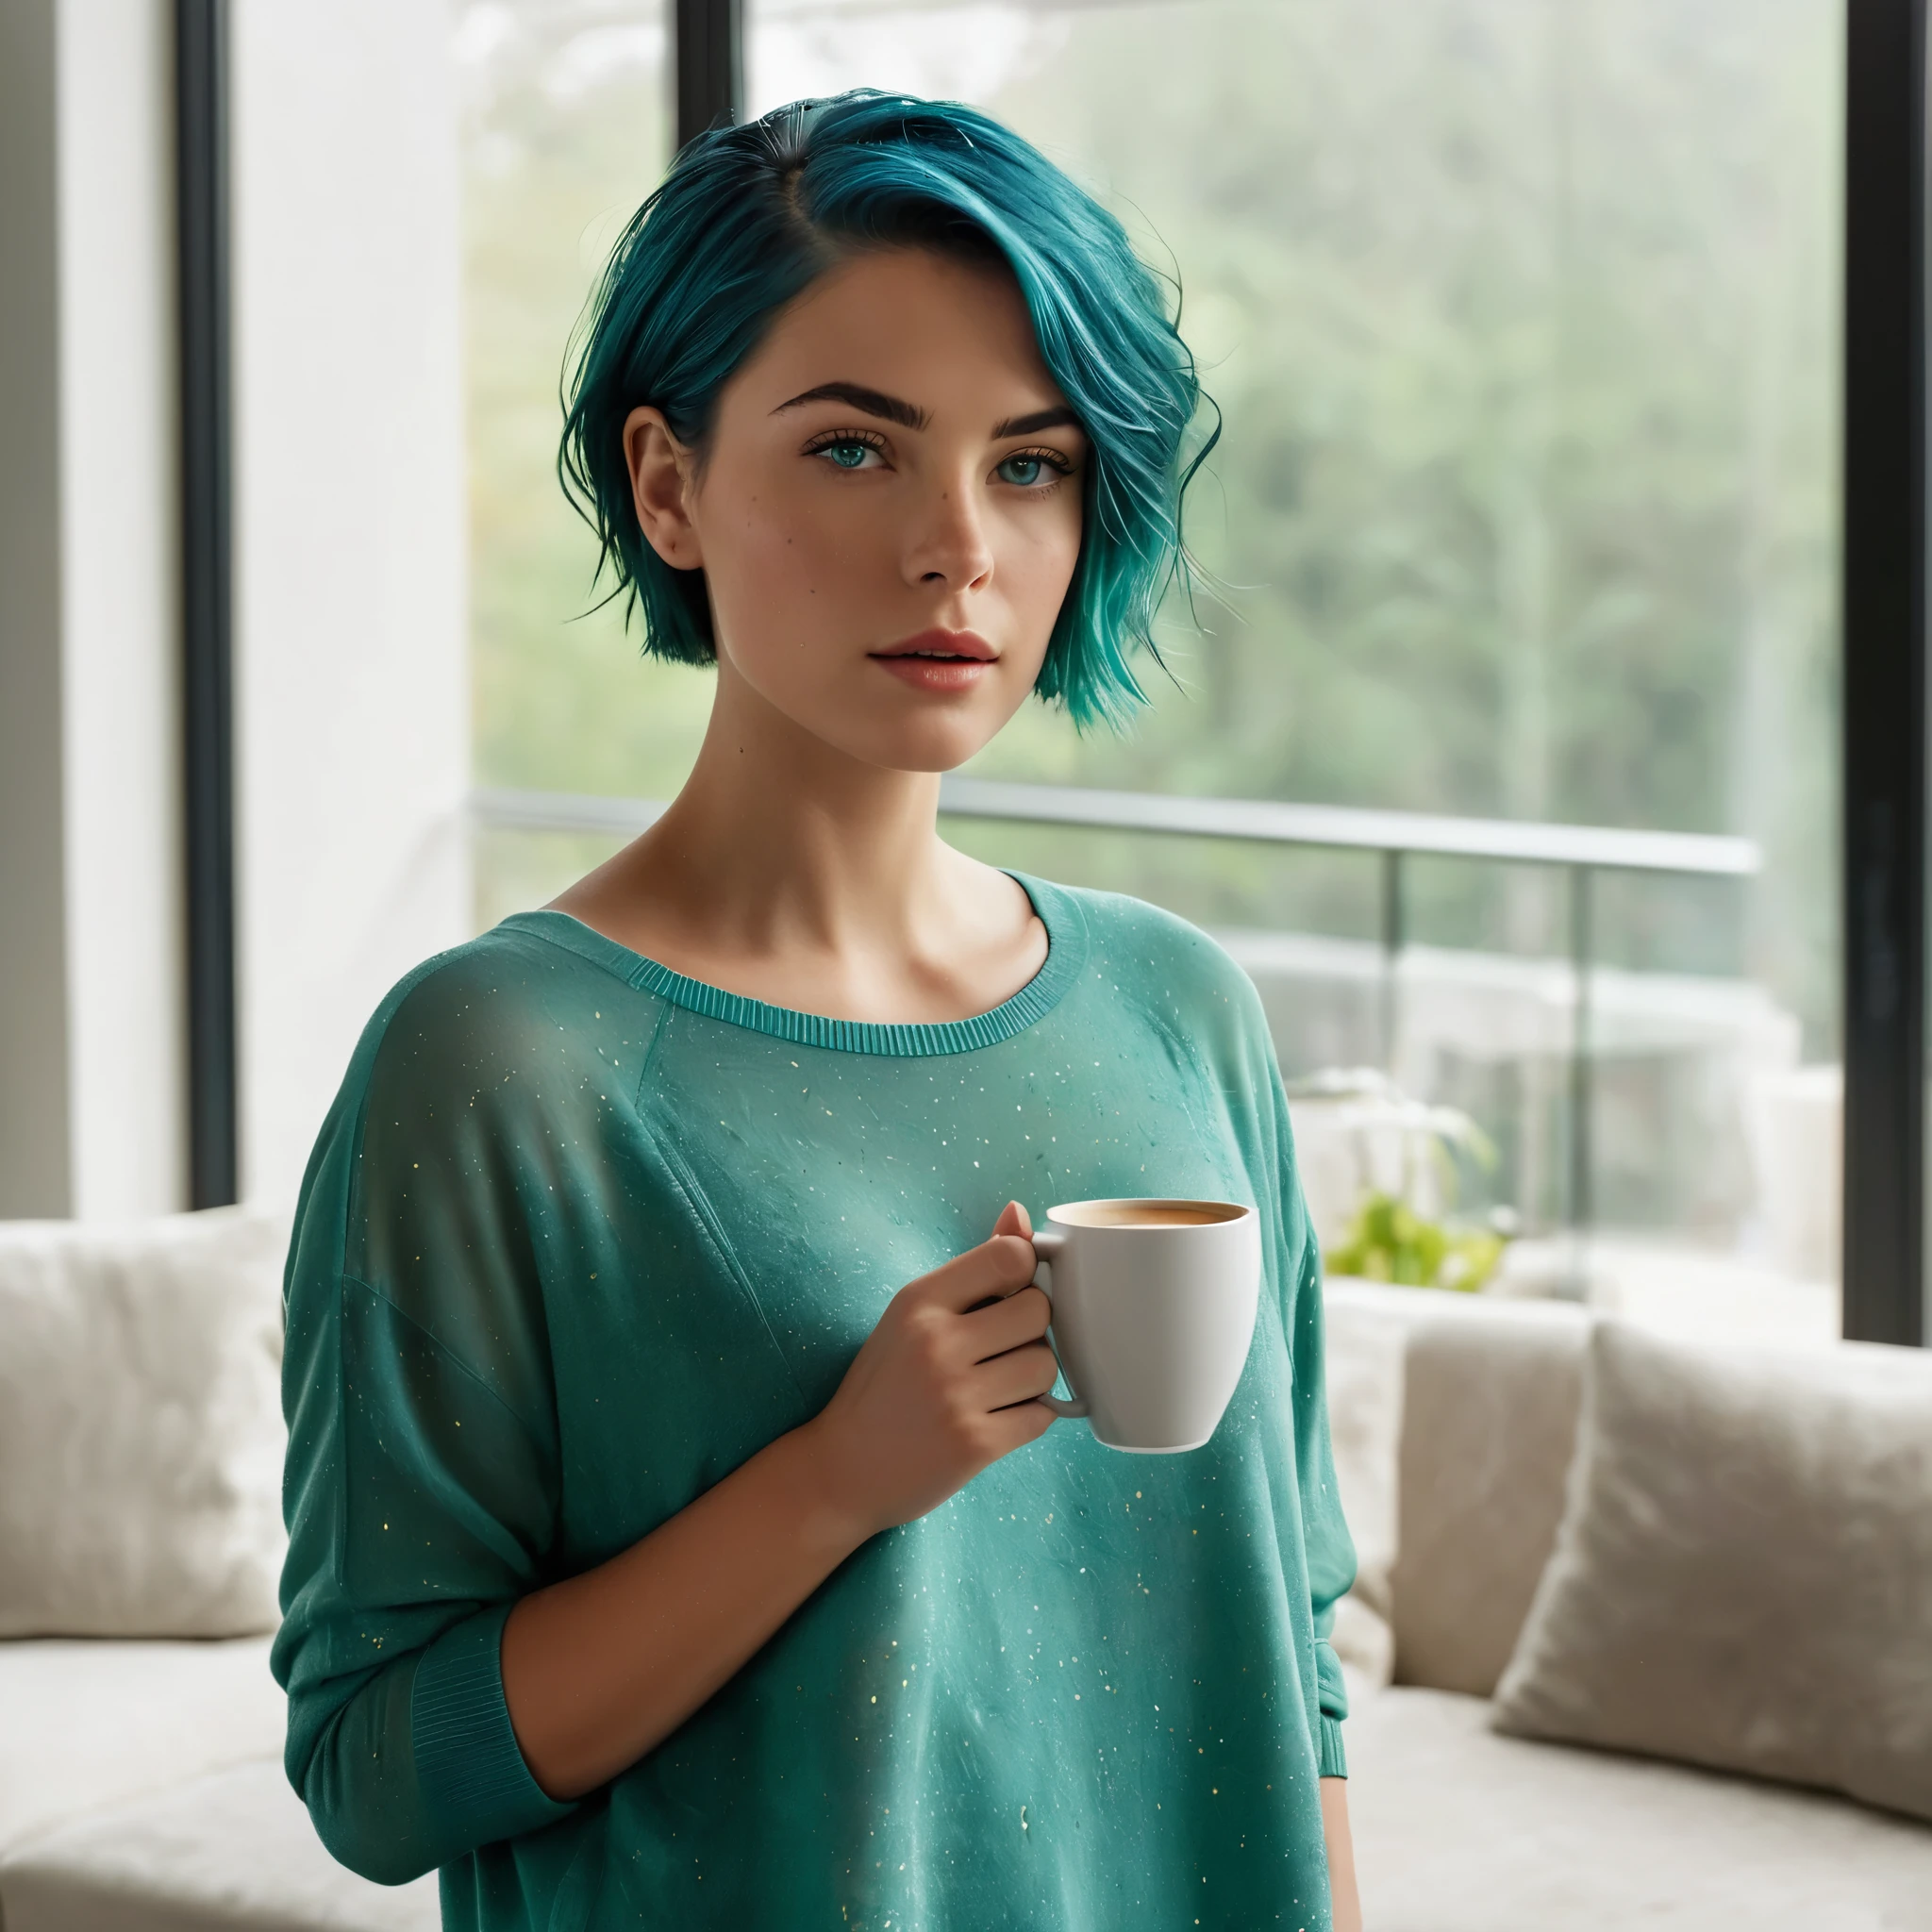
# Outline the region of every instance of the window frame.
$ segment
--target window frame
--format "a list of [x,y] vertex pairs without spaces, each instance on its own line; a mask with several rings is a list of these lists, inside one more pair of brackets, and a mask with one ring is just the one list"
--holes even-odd
[[[1846,0],[1841,496],[1842,847],[1841,962],[1844,1008],[1843,1334],[1848,1338],[1924,1346],[1928,1337],[1926,1296],[1927,716],[1926,640],[1926,0]],[[193,1206],[234,1200],[237,1162],[232,677],[231,333],[227,258],[226,0],[176,0],[177,232],[180,315],[182,680],[187,865],[190,1135]],[[741,118],[744,100],[745,0],[675,0],[671,18],[678,147],[707,128]]]

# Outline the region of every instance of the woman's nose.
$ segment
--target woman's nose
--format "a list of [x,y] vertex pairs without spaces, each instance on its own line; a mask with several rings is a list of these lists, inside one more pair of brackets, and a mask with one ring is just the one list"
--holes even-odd
[[905,567],[908,582],[961,591],[983,584],[992,572],[993,557],[985,524],[970,487],[956,481],[938,489],[926,503],[906,551]]

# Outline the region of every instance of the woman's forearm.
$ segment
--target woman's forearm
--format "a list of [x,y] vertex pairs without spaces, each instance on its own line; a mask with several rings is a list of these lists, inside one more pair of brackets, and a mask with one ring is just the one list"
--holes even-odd
[[636,1544],[598,1568],[529,1595],[515,1606],[501,1640],[503,1686],[511,1722],[529,1771],[547,1795],[564,1801],[592,1790],[660,1742],[728,1681],[870,1532],[832,1505],[819,1473],[811,1424],[782,1436]]
[[1054,1418],[1035,1398],[1050,1390],[1058,1369],[1043,1338],[1050,1310],[1044,1294],[1028,1286],[1036,1264],[1024,1208],[1010,1203],[991,1238],[894,1295],[824,1411],[774,1441],[631,1547],[594,1570],[533,1593],[517,1604],[505,1625],[501,1655],[504,1694],[520,1749],[537,1784],[553,1798],[569,1799],[595,1788],[655,1747],[726,1683],[854,1550],[874,1533],[933,1509],[991,1462],[1039,1437]]
[[1347,1780],[1339,1776],[1321,1779],[1320,1790],[1324,1833],[1328,1863],[1334,1932],[1362,1932],[1362,1921],[1347,1803]]

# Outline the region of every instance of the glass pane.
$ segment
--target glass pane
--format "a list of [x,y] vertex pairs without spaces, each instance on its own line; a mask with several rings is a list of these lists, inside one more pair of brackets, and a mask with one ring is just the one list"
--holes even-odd
[[[558,394],[568,339],[617,236],[667,166],[672,145],[665,0],[493,0],[457,10],[454,44],[462,89],[475,773],[479,786],[658,796],[675,791],[693,754],[709,705],[704,675],[645,665],[591,576],[596,546],[558,486]],[[492,917],[557,891],[558,866],[534,864],[517,839],[484,838],[477,854],[479,903]],[[572,863],[578,848],[567,841],[558,859]]]
[[[1158,702],[1133,739],[1080,738],[1045,711],[1027,713],[976,763],[979,775],[1746,836],[1763,853],[1755,882],[1603,876],[1592,892],[1587,1201],[1599,1231],[1593,1257],[1524,1241],[1518,1268],[1634,1300],[1673,1293],[1823,1331],[1837,1263],[1836,503],[1840,0],[1414,0],[1399,32],[1367,36],[1353,0],[1155,0],[1155,4],[865,5],[865,0],[751,0],[751,109],[859,84],[969,98],[1029,136],[1097,192],[1185,289],[1184,325],[1226,425],[1190,527],[1213,591],[1197,601],[1206,637],[1170,610]],[[1408,1092],[1464,1108],[1491,1143],[1486,1161],[1460,1159],[1466,1208],[1505,1202],[1534,1234],[1556,1236],[1574,1210],[1568,1108],[1576,1006],[1564,878],[1521,867],[1412,860],[1392,1070]],[[1258,860],[1253,849],[980,824],[959,829],[974,849],[1159,897],[1221,930],[1262,983],[1291,1077],[1378,1054],[1374,858]]]
[[[1576,1142],[1574,901],[1562,873],[1441,858],[1406,863],[1400,964],[1384,953],[1389,883],[1374,856],[950,820],[948,836],[988,858],[1158,899],[1217,931],[1257,976],[1291,1081],[1383,1065],[1411,1097],[1461,1108],[1481,1131],[1450,1156],[1464,1215],[1509,1208],[1527,1232],[1507,1259],[1524,1285],[1745,1309],[1770,1325],[1829,1327],[1837,1248],[1836,388],[1842,0],[1410,0],[1401,33],[1367,37],[1349,0],[989,0],[971,5],[747,0],[750,108],[862,84],[967,97],[1021,129],[1096,191],[1186,290],[1185,324],[1226,430],[1191,507],[1204,633],[1170,609],[1153,709],[1131,738],[1082,737],[1034,708],[978,761],[974,775],[1742,836],[1763,855],[1754,881],[1602,874],[1591,890],[1587,1137]],[[477,781],[485,786],[662,798],[677,787],[709,705],[705,674],[645,665],[590,580],[593,546],[556,487],[557,385],[569,333],[610,243],[669,158],[665,8],[624,0],[520,0],[458,8],[456,43],[464,77]],[[545,897],[618,841],[505,828],[479,841],[479,918]],[[1587,1255],[1566,1234],[1582,1199],[1595,1234]],[[1310,1145],[1330,1102],[1297,1100]]]

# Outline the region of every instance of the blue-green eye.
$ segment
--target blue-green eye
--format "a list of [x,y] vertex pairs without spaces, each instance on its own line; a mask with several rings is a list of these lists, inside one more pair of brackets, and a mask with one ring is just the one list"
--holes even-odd
[[994,473],[998,480],[1024,489],[1031,489],[1041,484],[1053,482],[1071,474],[1072,465],[1069,459],[1050,450],[1038,449],[1014,453],[998,465]]
[[841,440],[820,445],[812,454],[826,458],[832,465],[850,472],[863,467],[868,457],[877,454],[871,444],[855,440]]

